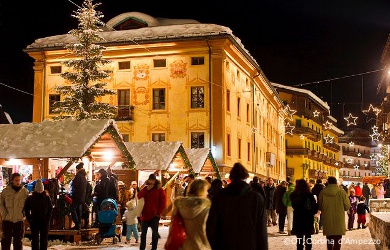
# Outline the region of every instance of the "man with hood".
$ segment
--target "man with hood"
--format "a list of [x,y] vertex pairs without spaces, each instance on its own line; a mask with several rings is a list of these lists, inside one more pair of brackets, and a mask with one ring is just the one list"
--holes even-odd
[[266,206],[265,201],[262,195],[252,189],[245,181],[249,176],[247,169],[240,163],[235,163],[230,172],[229,178],[231,182],[228,186],[215,195],[213,199],[206,224],[206,232],[210,245],[213,250],[231,250],[236,249],[255,250],[268,249],[267,227],[266,216]]
[[328,179],[328,185],[320,192],[318,202],[318,208],[321,212],[322,219],[323,233],[327,238],[328,249],[337,250],[341,248],[341,241],[342,235],[345,235],[346,231],[345,214],[350,208],[350,202],[345,191],[339,186],[335,177],[331,176]]
[[108,192],[109,185],[109,181],[107,172],[103,169],[99,169],[99,170],[95,172],[95,185],[93,193],[93,210],[95,214],[95,220],[92,227],[98,227],[98,215],[102,201],[108,198],[109,197]]
[[26,199],[28,195],[28,190],[21,185],[21,175],[18,173],[13,173],[10,179],[10,183],[7,187],[3,189],[0,199],[0,215],[3,220],[2,225],[3,236],[1,242],[1,250],[10,250],[12,239],[13,237],[13,250],[22,250],[22,239],[24,235],[24,221],[23,223],[24,215],[23,210]]
[[79,230],[81,228],[82,216],[83,206],[86,201],[86,193],[87,187],[86,172],[82,165],[84,165],[81,161],[76,167],[76,174],[75,176],[70,183],[70,196],[72,199],[72,204],[70,208],[71,212],[72,219],[75,225],[71,229],[75,230]]
[[365,204],[367,205],[369,204],[369,200],[371,192],[369,187],[367,183],[364,183],[362,190],[362,194],[365,198]]
[[160,217],[163,211],[166,207],[166,192],[162,189],[161,184],[154,174],[150,174],[145,186],[137,195],[138,199],[144,198],[144,205],[140,216],[141,222],[141,237],[140,250],[145,250],[146,244],[146,238],[149,226],[152,230],[152,250],[157,250],[158,238],[159,238],[158,229]]
[[30,225],[31,233],[31,244],[32,250],[46,250],[48,246],[48,234],[50,221],[53,207],[50,198],[44,190],[44,186],[41,180],[42,179],[38,179],[35,185],[34,191],[31,195],[27,197],[25,204],[24,210],[26,218]]

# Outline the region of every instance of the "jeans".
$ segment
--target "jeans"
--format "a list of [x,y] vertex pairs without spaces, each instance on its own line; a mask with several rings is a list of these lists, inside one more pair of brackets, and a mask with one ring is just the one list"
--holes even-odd
[[145,250],[146,244],[146,239],[148,228],[151,227],[152,231],[152,250],[157,250],[158,238],[158,232],[159,220],[160,218],[156,216],[152,219],[148,221],[142,221],[141,224],[141,237],[140,250]]
[[284,231],[285,222],[286,218],[286,214],[278,214],[278,221],[279,227],[279,231],[282,232]]
[[127,225],[126,230],[126,239],[128,242],[131,238],[132,233],[137,241],[139,238],[138,230],[137,228],[137,224],[133,224],[131,225]]
[[22,239],[24,235],[24,225],[23,221],[12,223],[14,222],[8,221],[3,221],[2,224],[3,233],[3,237],[1,241],[1,249],[4,250],[10,250],[12,238],[13,238],[13,250],[22,250],[23,248],[22,243]]
[[76,229],[81,227],[82,215],[82,204],[80,203],[72,203],[71,207],[70,207],[72,219],[75,224]]
[[303,250],[305,246],[305,248],[306,250],[310,250],[312,247],[312,242],[311,235],[309,234],[305,235],[297,235],[297,250]]
[[48,237],[49,223],[39,222],[41,223],[32,223],[30,224],[31,232],[31,249],[34,250],[47,250],[48,246]]

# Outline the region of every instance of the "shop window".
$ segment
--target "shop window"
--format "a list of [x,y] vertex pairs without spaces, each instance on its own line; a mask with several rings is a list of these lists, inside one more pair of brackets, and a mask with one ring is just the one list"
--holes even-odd
[[164,110],[165,108],[165,89],[153,89],[153,109],[156,110]]

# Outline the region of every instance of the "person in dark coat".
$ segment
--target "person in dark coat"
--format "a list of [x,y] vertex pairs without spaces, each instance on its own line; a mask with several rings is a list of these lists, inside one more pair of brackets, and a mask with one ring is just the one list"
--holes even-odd
[[287,214],[287,208],[283,203],[283,198],[284,194],[287,190],[287,181],[283,181],[276,187],[274,195],[274,199],[273,203],[275,204],[276,213],[278,214],[279,234],[283,234],[287,233],[284,230],[285,222]]
[[107,173],[104,169],[99,169],[99,170],[95,172],[95,185],[93,193],[93,210],[95,215],[95,219],[92,227],[98,227],[98,215],[102,201],[108,198],[109,197],[108,192],[109,185],[109,181]]
[[275,225],[273,226],[277,225],[276,218],[276,214],[275,207],[273,202],[274,200],[274,196],[275,188],[274,181],[272,178],[268,178],[267,183],[267,184],[264,188],[266,200],[267,217],[268,225],[268,226]]
[[262,196],[251,188],[245,181],[249,176],[248,172],[244,166],[240,163],[235,163],[230,172],[230,177],[231,183],[214,196],[211,206],[206,224],[206,232],[210,245],[213,250],[233,250],[237,249],[256,250],[268,249],[268,243],[266,221],[266,211],[265,202]]
[[222,185],[223,184],[221,180],[219,179],[215,179],[211,182],[211,186],[208,190],[208,194],[207,196],[211,201],[213,197],[223,188]]
[[314,197],[311,193],[308,183],[304,179],[300,179],[296,181],[295,190],[290,194],[290,198],[293,209],[293,223],[292,234],[295,234],[297,238],[297,250],[303,250],[305,245],[306,250],[310,250],[312,248],[312,244],[311,236],[314,232],[314,216],[318,211],[318,207]]
[[31,233],[31,244],[32,250],[46,250],[48,247],[48,236],[49,224],[52,212],[53,207],[50,198],[44,190],[44,187],[42,182],[39,178],[35,184],[35,188],[31,195],[28,196],[25,202],[24,211],[26,218],[30,225]]
[[253,189],[255,191],[262,195],[262,196],[264,200],[266,199],[265,192],[263,188],[260,184],[259,182],[259,178],[256,176],[254,176],[252,182],[251,181],[250,185]]
[[363,187],[362,188],[362,194],[365,198],[365,204],[368,205],[369,200],[371,192],[371,191],[367,183],[364,183]]
[[[316,183],[312,189],[311,190],[312,194],[315,195],[316,195],[317,200],[318,200],[320,192],[325,188],[325,186],[322,182],[322,180],[318,178],[316,181]],[[320,214],[318,219],[317,217],[318,227],[319,228],[317,229],[322,230],[322,218]]]
[[71,229],[75,230],[79,230],[81,228],[82,216],[83,205],[84,205],[86,198],[86,192],[87,186],[86,173],[84,168],[83,167],[84,164],[81,161],[76,167],[76,174],[75,176],[70,183],[70,196],[72,200],[72,204],[70,208],[71,212],[72,219],[75,225]]

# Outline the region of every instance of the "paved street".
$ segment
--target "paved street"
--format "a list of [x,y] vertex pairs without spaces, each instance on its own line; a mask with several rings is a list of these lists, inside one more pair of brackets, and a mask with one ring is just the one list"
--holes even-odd
[[[347,231],[346,235],[343,238],[343,243],[342,250],[356,250],[357,246],[361,250],[375,250],[375,244],[368,244],[371,237],[368,226],[366,229]],[[79,247],[71,244],[62,244],[58,242],[48,248],[54,250],[77,249],[101,249],[101,248],[109,250],[124,249],[134,250],[139,249],[139,245],[134,243],[130,245],[127,245],[122,242],[114,245],[111,239],[105,239],[99,246],[90,242],[83,242]],[[295,248],[295,236],[279,235],[277,225],[272,227],[268,227],[269,243],[269,249],[275,250],[282,249],[288,249]],[[325,238],[320,231],[321,234],[313,235],[313,249],[326,249]],[[168,232],[168,227],[162,226],[164,227],[160,227],[160,232],[162,239],[159,240],[158,249],[164,249],[164,245]],[[25,242],[25,250],[30,250],[29,242]],[[148,244],[150,243],[151,232],[148,233]],[[146,249],[151,249],[150,244]],[[135,242],[133,238],[131,242]]]

